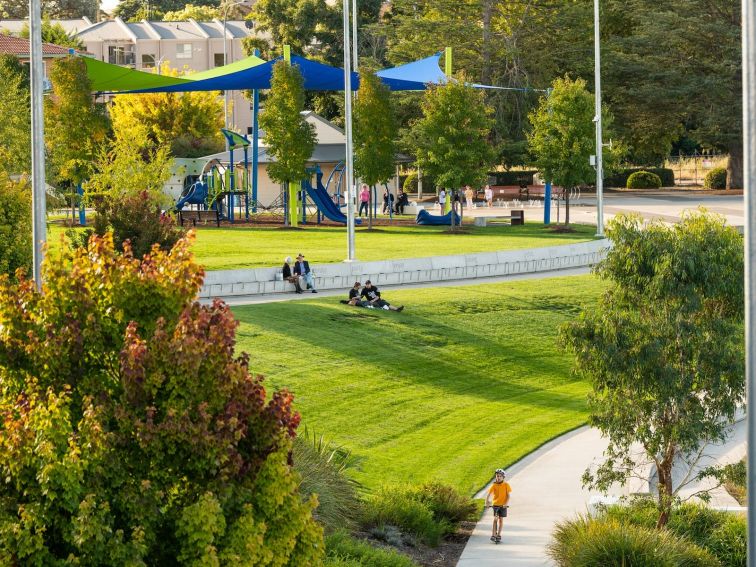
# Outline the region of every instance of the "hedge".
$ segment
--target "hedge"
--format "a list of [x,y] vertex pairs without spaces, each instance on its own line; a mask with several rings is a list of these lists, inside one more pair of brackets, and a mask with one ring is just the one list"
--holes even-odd
[[657,189],[661,187],[662,183],[660,177],[653,173],[646,171],[639,171],[629,175],[627,182],[627,188],[632,189]]
[[604,187],[619,187],[623,188],[627,186],[628,177],[632,174],[639,171],[645,171],[656,174],[660,178],[663,187],[671,187],[675,185],[674,170],[667,168],[645,168],[638,167],[634,168],[627,168],[611,176],[604,178]]
[[718,167],[708,171],[704,179],[704,188],[709,189],[726,189],[727,173],[727,169],[720,167]]

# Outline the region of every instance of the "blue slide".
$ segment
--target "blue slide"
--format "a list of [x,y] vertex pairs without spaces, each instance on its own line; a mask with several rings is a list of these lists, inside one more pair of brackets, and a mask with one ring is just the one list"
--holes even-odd
[[[417,215],[416,220],[416,224],[421,225],[451,225],[451,219],[452,211],[444,215],[431,215],[428,211],[423,209]],[[459,215],[455,213],[455,224],[460,225],[460,219]]]
[[[317,188],[313,188],[309,179],[302,180],[302,185],[305,189],[308,195],[315,204],[320,212],[329,220],[346,224],[348,220],[346,216],[333,201],[325,188],[322,184],[322,173],[317,173]],[[355,224],[361,224],[360,219],[355,219]]]
[[208,187],[206,183],[199,181],[192,185],[184,196],[180,198],[175,207],[177,211],[181,211],[186,204],[193,205],[201,205],[205,204],[208,194]]

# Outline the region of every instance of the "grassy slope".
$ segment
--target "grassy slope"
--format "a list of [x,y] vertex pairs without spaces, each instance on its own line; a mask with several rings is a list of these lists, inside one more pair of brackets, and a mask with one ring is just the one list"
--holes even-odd
[[365,310],[341,305],[331,298],[240,307],[234,310],[240,321],[239,348],[251,354],[253,371],[265,374],[273,385],[292,389],[305,423],[350,448],[363,460],[359,480],[371,487],[383,482],[441,480],[470,493],[484,484],[494,467],[507,465],[556,435],[586,421],[585,397],[587,385],[569,376],[569,360],[554,345],[558,325],[576,314],[582,305],[592,303],[604,286],[592,277],[583,276],[461,287],[391,291],[389,301],[407,304],[405,313]]
[[[449,234],[446,227],[428,227],[422,226],[384,227],[370,232],[362,228],[357,228],[356,241],[358,259],[365,261],[453,254],[497,250],[529,248],[574,243],[591,239],[596,229],[592,227],[575,225],[576,232],[568,234],[555,234],[538,223],[521,226],[470,227],[466,234]],[[339,227],[309,227],[299,230],[283,230],[279,228],[218,228],[204,227],[198,230],[195,251],[198,261],[210,270],[247,268],[280,265],[287,254],[293,257],[300,251],[306,254],[310,262],[319,263],[341,262],[346,256],[346,229]],[[61,225],[50,225],[49,241],[53,251],[60,246]]]

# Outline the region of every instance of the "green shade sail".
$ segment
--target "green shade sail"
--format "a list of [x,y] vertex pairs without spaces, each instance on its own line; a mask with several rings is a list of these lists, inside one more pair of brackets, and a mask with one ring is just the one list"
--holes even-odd
[[83,58],[87,67],[87,72],[92,84],[92,90],[96,92],[106,92],[125,91],[158,88],[182,84],[189,84],[195,81],[220,77],[248,69],[266,62],[255,56],[250,56],[241,60],[206,71],[190,74],[183,77],[174,77],[137,70],[108,63],[87,57]]
[[107,91],[121,91],[145,88],[157,88],[191,82],[187,79],[134,70],[129,68],[107,63],[88,57],[83,58],[87,68],[87,73],[92,83],[92,90],[96,92]]
[[219,67],[205,71],[185,75],[184,78],[190,80],[200,80],[218,77],[251,68],[261,64],[266,63],[266,61],[253,55],[241,60]]

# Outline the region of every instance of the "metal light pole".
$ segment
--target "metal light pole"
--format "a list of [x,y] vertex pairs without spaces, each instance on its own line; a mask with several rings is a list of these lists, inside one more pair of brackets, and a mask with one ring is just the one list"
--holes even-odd
[[599,0],[594,0],[594,37],[595,59],[595,115],[594,120],[596,127],[596,196],[597,218],[597,229],[596,236],[604,237],[603,184],[603,160],[602,156],[603,150],[602,128],[601,105],[601,92],[600,41],[599,16]]
[[[247,0],[241,0],[226,5],[224,8],[223,27],[223,62],[224,66],[228,64],[227,55],[227,43],[228,43],[226,35],[227,29],[227,17],[229,8],[243,3]],[[228,113],[229,91],[225,89],[224,94],[224,128],[229,129]]]
[[748,547],[747,566],[756,567],[756,474],[756,412],[754,406],[756,402],[756,307],[753,303],[756,299],[756,201],[753,193],[756,188],[756,110],[756,8],[751,0],[742,0],[742,56],[743,92],[744,179],[745,221],[745,303],[747,411],[747,478],[748,509],[747,513]]
[[46,223],[45,162],[43,134],[44,130],[43,102],[44,76],[44,66],[42,54],[42,37],[41,33],[42,21],[40,0],[29,0],[30,28],[31,84],[31,122],[32,138],[31,142],[32,160],[32,170],[33,262],[33,275],[38,291],[42,288],[41,268],[46,240]]
[[343,5],[344,60],[345,121],[346,149],[347,184],[347,212],[348,254],[347,261],[355,261],[355,221],[354,198],[355,193],[353,163],[352,115],[351,61],[350,34],[349,1],[344,0]]

